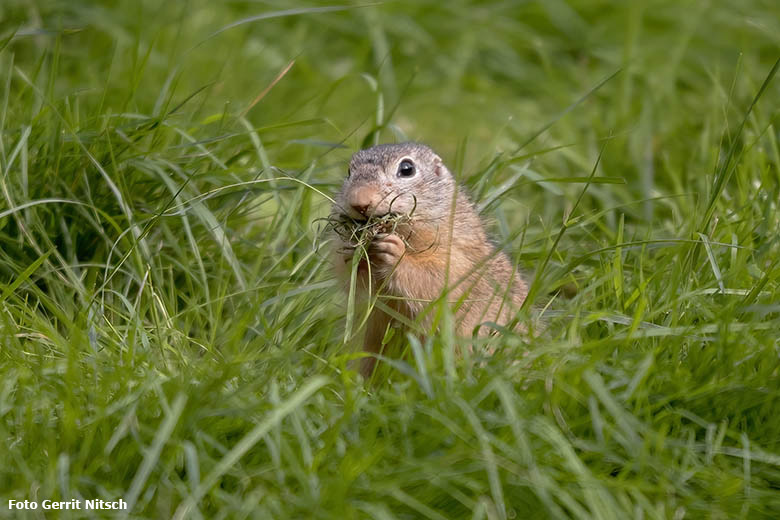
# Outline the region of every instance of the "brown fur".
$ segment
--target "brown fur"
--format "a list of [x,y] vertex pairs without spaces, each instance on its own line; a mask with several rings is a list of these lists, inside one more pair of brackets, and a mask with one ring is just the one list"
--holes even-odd
[[[389,212],[411,214],[411,222],[396,229],[396,236],[378,235],[368,248],[372,279],[369,284],[367,269],[359,271],[358,295],[363,302],[373,295],[395,297],[386,301],[391,308],[413,320],[424,310],[426,303],[438,299],[446,289],[447,300],[453,304],[463,300],[456,312],[457,334],[470,337],[475,328],[485,321],[503,325],[511,322],[527,294],[527,283],[513,268],[507,256],[495,248],[488,239],[483,223],[466,193],[456,186],[455,180],[440,158],[427,146],[415,143],[376,146],[356,153],[350,163],[350,173],[343,185],[333,209],[333,213],[359,218],[370,215],[380,216]],[[368,321],[364,341],[364,351],[379,353],[387,326],[397,326],[390,316],[375,307]],[[338,241],[334,265],[341,278],[348,281],[351,253],[344,253],[346,244]],[[403,159],[412,161],[416,169],[415,176],[408,178],[397,176],[398,166]],[[365,377],[373,371],[375,358],[365,358],[361,371]],[[479,327],[480,336],[489,333],[488,327]],[[367,294],[370,285],[374,294]]]

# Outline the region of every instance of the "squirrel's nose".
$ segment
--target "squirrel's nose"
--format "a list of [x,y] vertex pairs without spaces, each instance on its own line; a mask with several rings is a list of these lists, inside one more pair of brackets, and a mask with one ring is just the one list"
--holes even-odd
[[368,216],[369,209],[374,205],[374,201],[376,194],[376,190],[366,186],[359,186],[350,192],[348,198],[348,202],[351,208],[361,215]]
[[365,216],[367,211],[369,207],[367,204],[363,205],[359,204],[352,204],[351,207],[360,214]]

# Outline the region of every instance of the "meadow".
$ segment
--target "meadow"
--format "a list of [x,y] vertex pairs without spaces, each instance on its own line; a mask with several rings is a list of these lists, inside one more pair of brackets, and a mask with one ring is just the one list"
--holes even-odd
[[[408,1],[292,4],[280,0],[172,1],[4,0],[0,5],[0,440],[0,517],[43,518],[43,511],[8,511],[12,500],[124,499],[130,507],[120,514],[90,511],[48,512],[45,517],[437,519],[467,518],[743,519],[780,517],[780,264],[780,5],[774,0],[468,2]],[[370,382],[354,372],[361,311],[346,312],[347,295],[334,279],[322,226],[351,154],[369,144],[408,140],[424,141],[439,152],[488,220],[492,237],[534,282],[522,316],[536,334],[503,333],[490,339],[495,356],[466,355],[447,306],[435,305],[436,327],[396,338],[407,355],[382,363]]]

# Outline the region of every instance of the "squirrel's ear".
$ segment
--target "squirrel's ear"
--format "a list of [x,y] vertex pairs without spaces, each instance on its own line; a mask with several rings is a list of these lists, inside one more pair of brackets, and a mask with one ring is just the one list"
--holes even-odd
[[433,170],[437,177],[441,177],[444,173],[446,171],[446,167],[444,166],[443,162],[440,157],[436,156],[434,159],[434,166]]

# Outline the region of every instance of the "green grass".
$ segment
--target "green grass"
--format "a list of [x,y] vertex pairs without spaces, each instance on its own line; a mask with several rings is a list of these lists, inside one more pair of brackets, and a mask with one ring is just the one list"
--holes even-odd
[[[777,518],[780,513],[780,81],[773,68],[780,53],[780,8],[774,0],[663,2],[394,2],[341,5],[271,1],[103,2],[7,0],[0,4],[0,434],[0,516],[39,518],[41,511],[7,512],[7,500],[119,499],[131,502],[129,518]],[[354,334],[345,331],[346,296],[336,290],[318,220],[326,215],[351,153],[363,145],[411,138],[437,148],[489,219],[493,236],[534,280],[533,313],[544,315],[545,328],[531,339],[503,333],[495,357],[454,358],[453,318],[440,308],[439,328],[423,342],[407,337],[410,355],[382,365],[372,385],[364,385],[352,369]],[[83,510],[62,518],[93,517]]]

